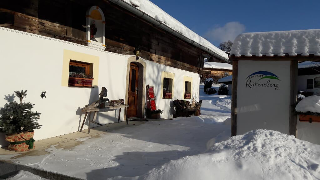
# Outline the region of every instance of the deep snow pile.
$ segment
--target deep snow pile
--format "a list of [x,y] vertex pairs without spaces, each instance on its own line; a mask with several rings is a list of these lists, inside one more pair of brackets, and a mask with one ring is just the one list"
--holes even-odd
[[295,137],[286,135],[276,131],[266,130],[255,130],[248,133],[230,138],[229,140],[214,144],[207,153],[194,156],[185,157],[178,160],[172,161],[158,169],[151,170],[149,174],[144,177],[148,180],[165,180],[169,179],[182,180],[188,180],[199,179],[203,180],[222,179],[229,179],[227,180],[238,179],[254,180],[261,179],[284,179],[288,180],[293,179],[320,179],[320,146],[296,139]]
[[316,113],[320,113],[320,96],[310,96],[303,99],[297,104],[296,108],[295,108],[297,112],[307,113],[308,112]]
[[307,30],[285,31],[268,32],[252,33],[245,33],[238,36],[235,40],[231,51],[231,55],[239,56],[243,55],[248,56],[256,55],[254,56],[263,56],[261,55],[272,56],[274,55],[283,56],[286,54],[293,56],[300,54],[303,56],[308,56],[310,53],[316,56],[320,56],[320,32],[319,28],[314,30]]

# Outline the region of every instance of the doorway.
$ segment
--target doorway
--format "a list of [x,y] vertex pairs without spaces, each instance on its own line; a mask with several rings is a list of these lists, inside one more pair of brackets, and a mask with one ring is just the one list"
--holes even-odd
[[138,90],[139,84],[139,67],[138,65],[134,63],[130,63],[129,83],[128,90],[128,101],[127,101],[129,106],[127,109],[127,118],[133,117],[137,117],[138,113],[139,89]]
[[136,56],[131,56],[133,57],[129,57],[127,67],[126,87],[126,91],[125,104],[129,105],[129,107],[127,107],[124,115],[124,119],[133,118],[143,118],[144,116],[145,104],[145,94],[146,88],[145,90],[146,83],[145,85],[146,79],[146,64],[142,58],[136,59]]

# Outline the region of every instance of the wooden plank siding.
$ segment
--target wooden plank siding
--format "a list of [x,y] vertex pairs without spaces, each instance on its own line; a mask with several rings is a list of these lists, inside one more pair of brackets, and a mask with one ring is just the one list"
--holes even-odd
[[297,136],[297,115],[295,112],[295,108],[297,101],[297,85],[298,67],[298,61],[295,59],[290,62],[290,98],[289,117],[289,134],[292,135]]
[[[135,48],[139,47],[142,53],[141,57],[159,63],[194,72],[198,72],[203,66],[203,54],[209,54],[202,50],[162,29],[142,19],[122,8],[106,0],[91,0],[93,1],[79,0],[75,1],[71,0],[66,1],[64,0],[25,0],[30,3],[25,3],[24,8],[17,8],[14,6],[21,1],[15,0],[5,1],[0,3],[0,15],[5,14],[4,20],[0,20],[0,26],[4,26],[15,29],[28,32],[81,44],[86,46],[86,34],[84,26],[86,25],[86,11],[93,6],[99,6],[103,11],[105,18],[105,25],[106,51],[129,55],[132,55]],[[216,61],[223,61],[218,59],[215,58]]]
[[278,55],[270,56],[265,56],[267,55],[259,56],[244,56],[236,57],[235,55],[231,55],[230,58],[231,62],[233,60],[246,60],[263,61],[291,61],[294,59],[298,59],[299,62],[306,61],[320,61],[320,56],[316,56],[312,54],[311,54],[307,56],[303,56],[299,54],[294,56],[291,56],[287,54],[284,56],[276,56]]

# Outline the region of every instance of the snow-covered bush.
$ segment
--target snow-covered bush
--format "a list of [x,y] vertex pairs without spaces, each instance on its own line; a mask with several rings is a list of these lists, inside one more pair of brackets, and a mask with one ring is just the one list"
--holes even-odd
[[221,95],[228,95],[228,89],[227,85],[223,84],[219,87],[218,94]]
[[217,91],[213,88],[208,88],[206,93],[209,94],[215,94]]
[[205,82],[204,88],[204,92],[207,93],[207,90],[212,87],[213,81],[213,79],[211,78],[207,78]]

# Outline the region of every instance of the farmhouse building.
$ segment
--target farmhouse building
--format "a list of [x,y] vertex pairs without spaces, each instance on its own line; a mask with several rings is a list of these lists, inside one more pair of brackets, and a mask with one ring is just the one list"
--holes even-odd
[[[6,102],[12,100],[13,92],[17,90],[28,90],[28,95],[25,100],[35,104],[35,110],[41,113],[40,123],[43,127],[35,132],[35,139],[42,139],[65,134],[77,131],[80,126],[80,118],[84,118],[81,109],[87,105],[98,100],[100,92],[103,86],[108,90],[107,97],[111,100],[123,99],[128,107],[120,112],[120,121],[130,118],[145,118],[146,85],[154,86],[157,108],[163,110],[161,117],[167,119],[173,116],[171,104],[174,99],[185,99],[185,93],[191,93],[190,99],[199,100],[199,85],[200,79],[199,72],[203,69],[204,57],[210,57],[223,63],[228,57],[225,53],[186,27],[148,0],[73,0],[13,0],[0,2],[0,43],[2,68],[0,74],[3,79],[0,91],[0,107],[3,107]],[[102,124],[117,122],[118,115],[115,111],[99,112],[95,120]],[[46,98],[40,96],[45,90]]]
[[216,84],[218,81],[218,80],[224,77],[232,75],[232,65],[227,63],[213,62],[204,62],[204,66],[202,70],[201,75],[202,81],[205,81],[206,78],[212,78]]

